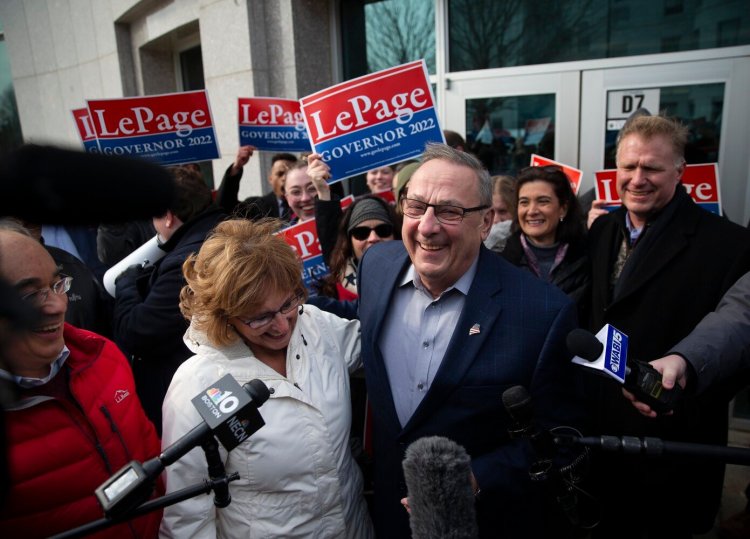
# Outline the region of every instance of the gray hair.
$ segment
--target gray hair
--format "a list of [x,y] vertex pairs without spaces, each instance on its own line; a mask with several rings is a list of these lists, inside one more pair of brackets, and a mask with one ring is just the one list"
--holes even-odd
[[6,231],[15,232],[33,238],[33,236],[28,229],[24,226],[22,222],[15,218],[11,217],[4,217],[0,219],[0,231]]
[[421,159],[421,165],[431,160],[438,159],[444,160],[460,166],[468,167],[475,172],[478,182],[479,203],[482,205],[492,206],[492,185],[490,175],[479,160],[471,154],[463,151],[457,150],[447,145],[438,143],[428,143],[426,147]]

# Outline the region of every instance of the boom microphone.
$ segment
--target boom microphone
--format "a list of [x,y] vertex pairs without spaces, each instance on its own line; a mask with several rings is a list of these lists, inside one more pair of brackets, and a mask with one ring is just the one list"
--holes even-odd
[[122,515],[135,508],[150,496],[156,479],[163,470],[196,447],[209,445],[215,435],[229,452],[263,426],[264,422],[257,409],[269,398],[270,393],[267,387],[262,381],[255,379],[240,387],[231,375],[227,374],[192,400],[204,420],[158,456],[142,463],[133,460],[96,489],[95,494],[107,517],[114,518]]
[[407,487],[410,511],[410,525],[413,539],[473,539],[478,537],[478,533],[471,482],[470,458],[463,447],[445,437],[433,436],[418,439],[408,447],[402,464]]
[[574,329],[568,335],[566,341],[568,350],[576,356],[572,361],[618,380],[628,390],[658,413],[665,413],[673,409],[684,390],[678,384],[668,391],[662,386],[660,373],[649,364],[641,361],[627,362],[628,336],[607,323],[596,336],[582,329]]
[[0,216],[13,216],[32,223],[79,224],[118,223],[164,215],[174,199],[174,184],[170,175],[163,167],[145,160],[89,153],[47,146],[25,145],[5,155],[0,162]]

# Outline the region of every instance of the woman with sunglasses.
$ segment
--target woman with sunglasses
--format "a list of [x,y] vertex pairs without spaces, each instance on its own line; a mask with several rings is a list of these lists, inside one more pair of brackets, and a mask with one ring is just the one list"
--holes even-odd
[[585,236],[586,231],[580,205],[570,186],[570,182],[561,168],[554,166],[541,167],[528,167],[521,171],[516,181],[516,211],[512,228],[514,232],[507,240],[502,256],[517,266],[524,267],[543,280],[554,284],[576,301],[579,309],[579,320],[585,324],[585,312],[590,278]]
[[322,295],[345,301],[356,299],[357,295],[356,275],[359,261],[366,250],[376,243],[400,238],[400,222],[394,208],[383,199],[373,195],[366,195],[357,199],[342,213],[339,200],[331,196],[330,187],[327,182],[331,169],[322,161],[320,154],[311,154],[308,158],[308,172],[318,193],[315,211],[319,238],[322,252],[330,272],[319,284],[318,292]]
[[[270,397],[259,410],[266,424],[231,452],[221,452],[227,474],[239,473],[240,479],[230,484],[231,503],[226,508],[216,509],[210,496],[195,497],[165,509],[161,537],[292,538],[323,537],[372,538],[372,529],[363,495],[363,481],[349,446],[351,415],[349,372],[361,365],[359,322],[342,319],[304,303],[307,296],[302,280],[302,266],[296,254],[276,232],[279,221],[252,222],[244,220],[229,220],[218,225],[197,254],[189,257],[183,266],[186,282],[181,294],[180,309],[191,322],[184,342],[196,354],[181,365],[172,381],[163,405],[163,447],[173,444],[202,420],[190,401],[228,373],[241,384],[258,378],[269,387]],[[197,448],[166,469],[167,491],[172,492],[203,480],[207,473],[204,453]]]

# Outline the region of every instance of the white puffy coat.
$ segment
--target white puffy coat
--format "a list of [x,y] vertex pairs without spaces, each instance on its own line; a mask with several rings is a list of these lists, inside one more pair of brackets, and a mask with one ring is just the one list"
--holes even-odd
[[[241,478],[229,484],[232,503],[224,509],[214,509],[212,495],[201,495],[165,509],[160,536],[180,538],[372,538],[373,531],[364,499],[361,473],[350,452],[349,443],[351,416],[349,373],[361,365],[359,321],[344,320],[306,304],[299,317],[287,350],[287,378],[281,375],[258,360],[241,340],[226,347],[217,348],[207,342],[206,336],[191,326],[185,336],[185,342],[196,355],[184,362],[174,375],[163,405],[163,447],[168,447],[200,422],[200,417],[190,400],[229,372],[241,385],[256,377],[265,382],[271,392],[270,398],[259,410],[265,422],[264,426],[230,453],[221,448],[227,473],[238,472]],[[167,492],[171,492],[202,481],[207,475],[205,454],[197,447],[166,469]]]

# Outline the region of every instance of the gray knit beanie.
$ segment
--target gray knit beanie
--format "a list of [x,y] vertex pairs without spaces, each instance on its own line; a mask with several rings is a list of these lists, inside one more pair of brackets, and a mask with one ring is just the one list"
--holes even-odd
[[356,202],[352,211],[347,232],[349,233],[362,222],[372,219],[375,219],[386,223],[393,224],[390,216],[383,203],[373,198],[365,198]]

